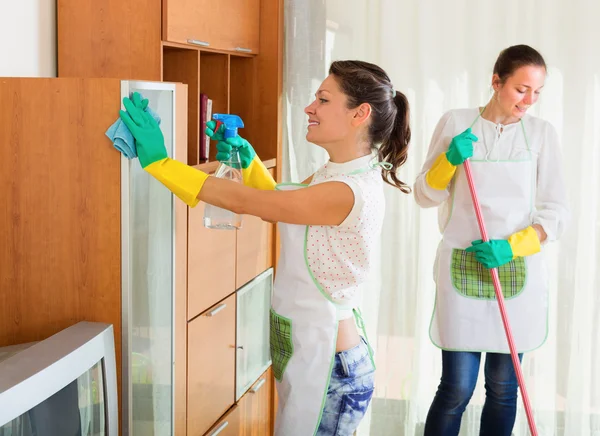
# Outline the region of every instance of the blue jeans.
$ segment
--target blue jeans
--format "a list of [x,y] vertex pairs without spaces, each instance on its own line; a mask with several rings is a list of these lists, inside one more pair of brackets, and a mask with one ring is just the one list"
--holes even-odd
[[365,340],[361,338],[361,343],[354,348],[336,353],[329,386],[320,424],[316,436],[351,436],[357,428],[367,409],[373,394],[374,386],[374,375],[375,371],[369,355],[369,351]]
[[[442,350],[442,357],[443,366],[441,381],[437,392],[429,411],[426,422],[424,436],[454,436],[459,434],[462,415],[471,398],[476,385],[481,357],[481,352],[456,352]],[[486,353],[484,373],[486,396],[481,418],[480,436],[510,436],[514,425],[517,405],[518,385],[510,354]],[[522,359],[521,353],[518,359]]]

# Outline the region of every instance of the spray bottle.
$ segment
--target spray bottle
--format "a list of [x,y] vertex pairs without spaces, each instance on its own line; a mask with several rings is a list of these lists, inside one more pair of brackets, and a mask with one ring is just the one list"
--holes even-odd
[[[204,226],[211,229],[226,229],[230,230],[240,228],[242,224],[242,219],[239,214],[211,205],[207,204],[205,208],[204,221]],[[215,177],[234,181],[243,185],[242,169],[238,147],[232,147],[229,160],[222,162],[215,174]],[[216,122],[215,133],[223,123],[225,127],[224,134],[225,139],[236,137],[238,134],[238,128],[243,128],[244,124],[241,118],[237,115],[221,114],[214,114],[213,118]]]

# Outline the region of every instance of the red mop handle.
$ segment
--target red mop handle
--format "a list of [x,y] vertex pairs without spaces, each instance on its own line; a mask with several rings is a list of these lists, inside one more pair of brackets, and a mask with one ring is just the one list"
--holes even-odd
[[[536,436],[538,435],[529,399],[527,392],[517,351],[514,343],[511,329],[505,307],[503,294],[497,268],[492,268],[490,272],[493,281],[495,292],[503,323],[511,355],[519,386],[521,390],[522,398],[526,412],[531,435]],[[463,164],[469,187],[482,239],[485,242],[489,241],[482,213],[476,192],[474,182],[472,176],[469,160],[465,160]]]

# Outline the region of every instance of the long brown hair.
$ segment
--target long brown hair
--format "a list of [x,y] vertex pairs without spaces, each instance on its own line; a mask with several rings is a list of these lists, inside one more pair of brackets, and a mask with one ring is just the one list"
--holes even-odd
[[364,103],[370,104],[372,110],[371,121],[368,132],[372,148],[377,149],[379,162],[387,162],[391,165],[391,169],[382,171],[384,181],[406,193],[411,193],[410,187],[398,178],[397,171],[407,161],[408,148],[411,137],[409,109],[409,104],[405,95],[394,89],[389,77],[385,71],[378,66],[367,62],[354,60],[334,61],[330,66],[329,73],[333,75],[348,99],[348,107],[352,109]]

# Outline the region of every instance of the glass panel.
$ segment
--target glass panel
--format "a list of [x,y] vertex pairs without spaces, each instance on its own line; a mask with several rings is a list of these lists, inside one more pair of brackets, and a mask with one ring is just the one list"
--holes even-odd
[[272,269],[269,269],[238,291],[237,298],[237,348],[236,370],[237,374],[236,383],[236,399],[239,399],[270,365],[269,330],[269,314],[271,303],[272,281]]
[[61,390],[32,409],[0,428],[0,436],[106,436],[105,421],[104,382],[102,375],[102,364],[99,362],[84,374]]
[[[130,378],[132,397],[131,407],[133,423],[131,431],[133,436],[167,436],[172,434],[172,389],[173,343],[172,332],[173,296],[173,204],[172,193],[142,169],[137,159],[130,162],[130,270],[132,287],[130,328],[132,333],[130,348]],[[160,117],[160,123],[168,153],[172,156],[173,144],[173,90],[132,89],[131,93],[137,91],[149,100],[149,108]]]

